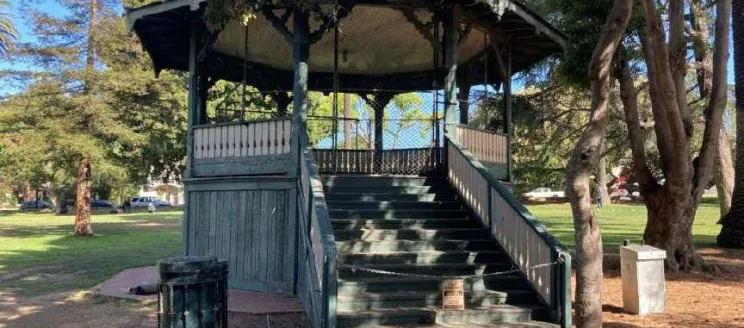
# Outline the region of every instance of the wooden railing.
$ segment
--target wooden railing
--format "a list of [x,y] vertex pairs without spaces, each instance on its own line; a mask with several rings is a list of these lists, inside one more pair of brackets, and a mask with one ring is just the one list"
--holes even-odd
[[291,131],[291,119],[278,119],[237,123],[228,123],[196,126],[192,129],[193,137],[191,153],[192,161],[192,173],[194,177],[267,174],[287,173],[290,167]]
[[315,151],[318,168],[320,173],[341,174],[394,174],[417,175],[428,175],[441,173],[441,148],[412,148],[407,149],[363,150],[327,149],[316,149]]
[[[447,175],[449,180],[473,212],[498,240],[543,300],[552,310],[553,321],[565,327],[571,327],[571,297],[570,293],[571,257],[565,249],[527,210],[513,195],[484,165],[459,142],[448,138],[447,143]],[[534,266],[553,262],[553,265],[533,269]]]
[[486,130],[478,129],[462,125],[458,125],[456,130],[457,132],[458,140],[462,145],[466,149],[480,161],[483,162],[497,163],[506,165],[508,162],[509,148],[507,135]]
[[322,181],[315,163],[312,149],[308,146],[306,133],[301,140],[300,178],[298,185],[299,190],[297,199],[299,218],[298,273],[298,289],[297,293],[306,310],[313,327],[324,328],[331,328],[335,327],[337,283],[336,251],[335,240],[325,199]]

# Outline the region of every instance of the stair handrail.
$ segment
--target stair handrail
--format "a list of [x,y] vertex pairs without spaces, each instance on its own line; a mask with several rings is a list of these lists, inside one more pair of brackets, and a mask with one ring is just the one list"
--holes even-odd
[[[299,140],[300,150],[300,176],[298,180],[298,212],[300,220],[298,229],[301,233],[299,251],[298,257],[310,259],[304,263],[298,263],[299,266],[306,265],[311,274],[304,277],[298,273],[298,280],[306,278],[309,282],[298,281],[299,285],[304,286],[306,290],[299,291],[301,301],[303,302],[314,327],[331,328],[336,327],[337,271],[337,252],[333,230],[331,223],[322,182],[309,140],[309,136],[306,131],[301,131]],[[320,309],[316,308],[319,302]]]
[[[501,242],[494,230],[494,220],[499,219],[494,217],[494,193],[506,203],[518,217],[522,219],[537,235],[540,239],[551,251],[551,261],[559,264],[551,266],[551,291],[557,291],[550,294],[552,299],[544,299],[550,306],[553,321],[564,327],[572,327],[571,298],[571,257],[566,247],[554,236],[548,232],[546,227],[534,216],[527,209],[512,193],[509,189],[502,184],[484,165],[457,140],[456,136],[447,135],[446,139],[447,147],[447,173],[448,179],[452,180],[451,167],[452,163],[451,156],[456,155],[462,156],[471,168],[477,172],[488,185],[486,209],[476,210],[471,208],[476,215],[487,225],[491,234]],[[463,191],[453,182],[459,193]],[[511,258],[519,266],[519,259]],[[483,218],[481,213],[486,213],[487,218]],[[507,251],[508,256],[513,256]]]

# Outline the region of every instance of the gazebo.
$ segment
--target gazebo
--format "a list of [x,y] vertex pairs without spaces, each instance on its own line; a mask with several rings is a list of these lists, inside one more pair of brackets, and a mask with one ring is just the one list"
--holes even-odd
[[[513,178],[511,156],[512,76],[565,49],[566,38],[538,16],[515,0],[385,0],[237,1],[171,0],[127,10],[128,25],[139,37],[157,72],[167,69],[189,72],[187,165],[183,178],[185,186],[184,242],[187,255],[213,255],[230,260],[230,288],[298,295],[315,327],[334,327],[342,321],[337,316],[339,272],[344,269],[334,235],[334,207],[324,199],[338,176],[385,176],[393,187],[414,181],[413,177],[441,178],[455,191],[466,210],[488,229],[521,272],[548,311],[544,320],[570,326],[570,258],[560,245],[537,223],[507,189]],[[522,231],[508,236],[496,226],[513,219],[510,229]],[[555,263],[551,268],[535,269],[536,259]],[[210,99],[217,87],[228,91]],[[474,115],[480,128],[467,124]]]

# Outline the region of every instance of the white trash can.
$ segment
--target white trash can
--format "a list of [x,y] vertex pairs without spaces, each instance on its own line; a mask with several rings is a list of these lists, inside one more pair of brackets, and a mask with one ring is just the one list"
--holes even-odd
[[665,312],[665,286],[664,263],[666,256],[666,251],[651,246],[634,244],[620,247],[621,269],[624,310],[629,313],[642,315],[656,313],[661,313]]

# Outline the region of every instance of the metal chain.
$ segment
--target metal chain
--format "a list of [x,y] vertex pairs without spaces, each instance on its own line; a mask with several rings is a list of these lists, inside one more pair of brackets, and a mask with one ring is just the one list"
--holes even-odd
[[[522,272],[522,269],[516,268],[505,271],[482,274],[469,275],[447,276],[433,275],[409,273],[403,273],[383,270],[347,264],[339,263],[339,268],[349,268],[354,272],[358,270],[377,274],[394,276],[415,278],[432,279],[463,279],[463,280],[479,278],[485,278],[506,275],[514,273]],[[544,267],[548,267],[562,263],[561,259],[557,261],[535,265],[525,269],[525,271],[529,271],[539,269]]]

